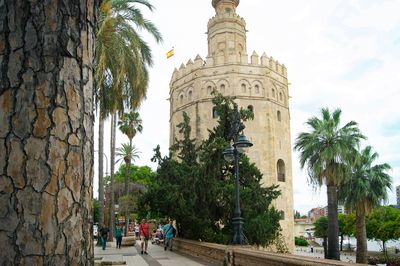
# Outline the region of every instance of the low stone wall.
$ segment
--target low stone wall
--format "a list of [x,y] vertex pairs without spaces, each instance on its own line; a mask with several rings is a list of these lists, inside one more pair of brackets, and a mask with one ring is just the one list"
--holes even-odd
[[364,265],[362,264],[350,263],[338,261],[306,257],[288,254],[282,254],[274,253],[252,249],[251,247],[239,246],[232,246],[222,245],[204,242],[200,242],[176,238],[174,241],[174,249],[189,255],[199,257],[203,259],[214,263],[217,265],[223,265],[226,260],[227,265],[234,266],[304,266],[318,266],[322,265],[333,266],[347,266]]

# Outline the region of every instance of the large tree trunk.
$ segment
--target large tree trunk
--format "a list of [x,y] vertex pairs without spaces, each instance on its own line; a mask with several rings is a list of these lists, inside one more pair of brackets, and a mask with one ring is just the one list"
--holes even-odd
[[327,185],[328,211],[328,259],[340,260],[339,245],[339,240],[338,236],[339,232],[338,217],[338,210],[337,212],[338,204],[337,191],[337,187],[333,185]]
[[111,137],[110,154],[111,156],[110,161],[111,162],[110,169],[110,179],[111,177],[110,186],[110,231],[109,238],[112,242],[114,236],[115,228],[115,203],[114,182],[114,176],[115,154],[115,145],[116,135],[115,137],[116,131],[116,115],[114,112],[111,117]]
[[0,2],[0,265],[84,265],[93,263],[93,239],[91,211],[93,172],[93,69],[94,33],[96,1],[83,0],[79,1],[68,1],[50,0],[46,1],[4,0]]
[[367,262],[367,238],[366,234],[365,217],[365,213],[363,208],[360,208],[360,209],[356,211],[356,235],[357,241],[356,262],[358,263],[362,263],[366,264]]
[[104,224],[104,171],[103,173],[104,166],[103,162],[104,156],[104,119],[99,114],[99,130],[98,143],[99,147],[98,156],[99,159],[98,164],[99,169],[98,170],[98,176],[99,180],[98,182],[99,188],[98,193],[99,191],[99,223],[102,227]]

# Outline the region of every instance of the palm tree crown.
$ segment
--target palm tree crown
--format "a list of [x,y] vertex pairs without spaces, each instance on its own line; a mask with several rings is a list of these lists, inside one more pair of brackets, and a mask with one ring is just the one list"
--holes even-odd
[[138,112],[132,112],[128,113],[124,113],[123,115],[118,122],[119,128],[123,134],[124,133],[129,139],[131,143],[133,138],[136,134],[137,132],[141,133],[143,129],[142,122],[142,120]]
[[147,44],[141,37],[138,31],[144,30],[151,34],[158,43],[162,41],[162,37],[160,33],[153,23],[144,18],[140,10],[134,4],[140,4],[145,6],[151,11],[155,8],[146,0],[103,0],[99,10],[98,27],[96,38],[96,73],[95,78],[98,88],[96,95],[97,101],[101,103],[100,109],[102,113],[103,117],[118,110],[122,111],[126,108],[137,108],[146,95],[148,84],[148,66],[152,66],[153,62],[150,48]]
[[372,151],[372,146],[368,146],[357,154],[352,174],[351,179],[340,188],[340,195],[344,200],[346,208],[355,210],[362,209],[366,212],[368,212],[373,208],[380,205],[382,201],[387,200],[388,194],[386,189],[391,188],[391,177],[385,172],[391,169],[390,165],[385,163],[373,165],[374,161],[378,158],[378,154]]
[[126,163],[128,162],[135,161],[135,159],[139,158],[140,151],[133,145],[128,144],[130,143],[124,143],[126,144],[122,144],[121,147],[117,148],[116,153],[116,157],[117,155],[120,159],[116,161],[119,162],[122,158]]
[[300,133],[295,142],[294,149],[300,152],[300,164],[301,168],[307,167],[310,182],[314,185],[321,186],[324,184],[329,184],[340,185],[344,179],[348,176],[350,170],[347,166],[346,162],[350,161],[358,145],[360,140],[365,138],[358,129],[356,122],[352,121],[340,128],[340,120],[341,110],[337,109],[331,114],[327,108],[322,108],[322,119],[315,117],[310,118],[306,123],[312,130],[309,132],[304,132]]

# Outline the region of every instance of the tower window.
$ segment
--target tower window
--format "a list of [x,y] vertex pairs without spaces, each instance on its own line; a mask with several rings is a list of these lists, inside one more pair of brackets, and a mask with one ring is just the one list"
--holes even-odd
[[189,100],[192,100],[192,91],[189,91],[188,96]]
[[246,86],[243,82],[241,85],[242,92],[244,92],[245,94],[246,90]]
[[258,94],[260,93],[259,85],[255,85],[255,93]]
[[277,180],[280,182],[285,182],[285,164],[283,160],[281,159],[279,159],[277,163]]
[[250,104],[247,108],[250,112],[254,114],[254,107],[251,105]]
[[282,102],[283,98],[282,93],[280,91],[279,96],[279,97]]
[[226,85],[222,84],[220,86],[220,92],[223,93],[225,92],[225,86]]
[[209,86],[207,88],[207,94],[211,94],[212,90],[212,88],[213,87]]
[[275,98],[275,90],[276,89],[272,88],[272,97]]
[[280,121],[281,121],[281,112],[279,111],[277,111],[277,120]]
[[180,95],[180,103],[183,103],[183,95]]
[[215,107],[213,107],[212,112],[212,116],[214,119],[219,117],[219,115],[217,111],[217,108]]

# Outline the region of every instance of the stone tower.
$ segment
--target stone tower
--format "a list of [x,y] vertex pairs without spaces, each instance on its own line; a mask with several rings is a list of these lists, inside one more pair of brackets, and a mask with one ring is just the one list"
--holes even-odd
[[245,122],[245,134],[255,145],[246,153],[263,173],[263,184],[267,186],[274,184],[278,184],[282,194],[273,204],[284,213],[284,219],[281,223],[286,243],[290,251],[294,251],[293,218],[293,193],[292,182],[289,99],[287,73],[285,66],[263,53],[261,57],[254,51],[248,58],[246,42],[246,24],[243,18],[237,15],[236,10],[239,4],[239,0],[212,0],[212,5],[217,13],[208,21],[208,55],[204,61],[198,54],[193,61],[191,60],[174,70],[170,84],[170,146],[176,134],[176,125],[182,121],[182,112],[185,111],[191,119],[193,136],[198,142],[208,137],[208,129],[212,129],[216,124],[217,120],[213,113],[212,97],[211,93],[214,89],[226,96],[236,96],[236,102],[240,107],[253,109],[254,115],[254,120]]

